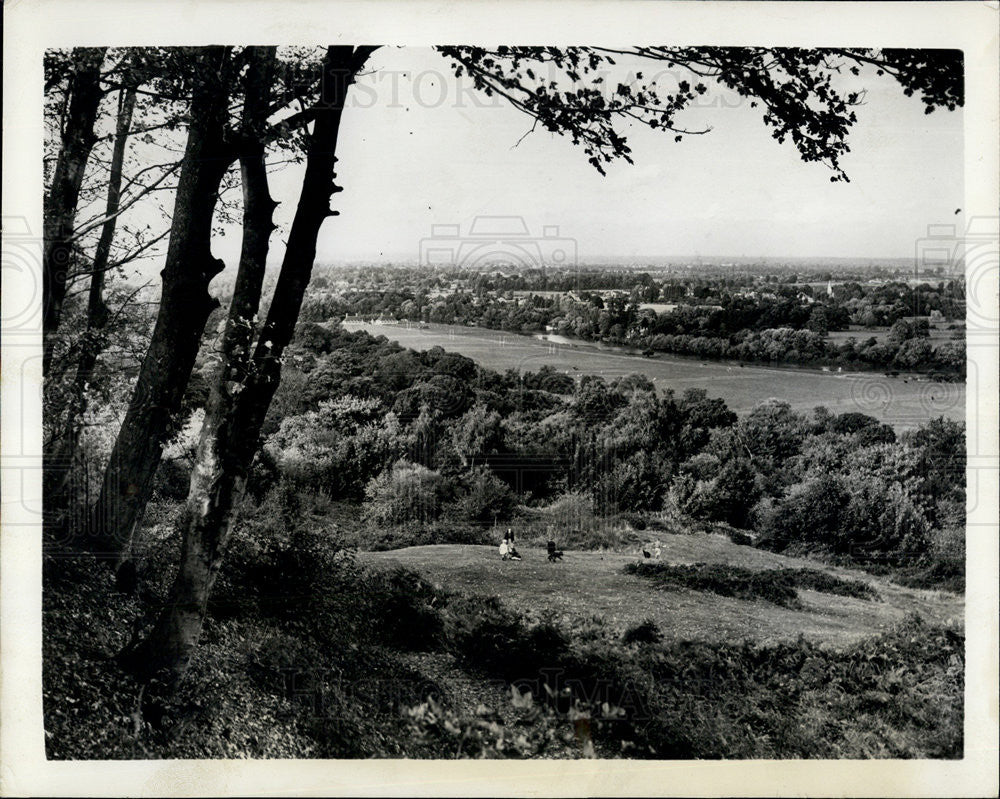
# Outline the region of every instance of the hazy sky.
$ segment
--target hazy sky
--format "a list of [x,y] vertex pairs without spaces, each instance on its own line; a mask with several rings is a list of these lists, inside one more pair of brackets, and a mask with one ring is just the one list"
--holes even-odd
[[[338,183],[346,189],[333,200],[341,215],[325,222],[319,240],[318,260],[418,260],[420,244],[435,224],[459,224],[464,234],[476,215],[520,215],[533,232],[557,224],[562,236],[575,239],[580,256],[690,255],[908,257],[929,224],[965,224],[955,211],[963,206],[962,113],[939,110],[927,116],[920,100],[905,97],[892,79],[867,76],[862,85],[869,91],[849,140],[852,150],[841,162],[852,182],[830,183],[831,172],[822,164],[803,164],[791,143],[777,144],[755,110],[734,95],[712,88],[703,107],[687,109],[676,121],[687,127],[711,126],[712,132],[675,143],[672,136],[636,127],[629,136],[635,164],[615,163],[602,178],[569,139],[537,130],[516,144],[531,127],[531,120],[503,103],[487,99],[453,77],[443,56],[424,48],[382,48],[370,60],[371,74],[363,78],[344,116],[338,148]],[[301,167],[290,167],[272,176],[272,194],[282,202],[277,221],[287,224],[295,208]],[[238,256],[238,230],[215,245],[216,253],[228,261]],[[280,257],[280,243],[273,240],[273,256]]]

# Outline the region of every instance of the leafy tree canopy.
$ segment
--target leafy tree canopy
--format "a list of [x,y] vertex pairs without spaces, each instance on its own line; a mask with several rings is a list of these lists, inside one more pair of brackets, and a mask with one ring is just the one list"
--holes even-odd
[[[468,75],[487,96],[501,96],[550,131],[571,137],[573,142],[584,147],[590,163],[604,175],[604,165],[620,157],[632,163],[630,146],[619,127],[630,121],[673,133],[676,140],[708,130],[685,128],[678,115],[706,93],[711,81],[751,100],[749,105],[763,109],[763,121],[779,144],[789,138],[804,161],[825,163],[833,172],[830,181],[848,181],[839,159],[850,150],[845,137],[857,119],[852,109],[863,101],[863,91],[840,89],[839,74],[859,75],[864,66],[897,80],[907,96],[918,95],[929,113],[939,106],[952,110],[964,104],[963,53],[954,50],[832,49],[725,47],[631,47],[619,49],[596,47],[495,47],[449,46],[437,48],[452,61],[456,76]],[[664,87],[641,69],[661,64],[690,76]],[[620,83],[621,69],[611,71],[620,62],[629,68],[635,65],[634,80]]]

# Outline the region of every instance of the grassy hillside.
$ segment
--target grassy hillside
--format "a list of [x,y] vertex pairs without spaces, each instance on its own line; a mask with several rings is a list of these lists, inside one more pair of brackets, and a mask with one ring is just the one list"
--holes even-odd
[[[625,566],[639,562],[634,553],[566,552],[564,562],[549,564],[542,549],[523,546],[521,562],[502,562],[492,546],[438,545],[352,555],[339,549],[328,534],[316,531],[258,550],[241,540],[226,565],[195,660],[175,692],[136,684],[116,663],[128,635],[149,623],[166,597],[162,584],[135,598],[113,592],[110,572],[84,560],[46,563],[44,700],[47,753],[53,758],[246,757],[413,757],[854,758],[887,757],[952,758],[962,756],[964,644],[960,595],[901,588],[867,575],[741,547],[712,535],[661,536],[661,563],[706,565],[667,571],[673,581],[694,573],[705,590],[657,586],[656,569],[626,575]],[[744,586],[748,574],[773,579],[774,569],[792,569],[825,591],[796,588],[796,607],[784,607],[767,598],[749,600],[718,595],[720,574]],[[827,591],[845,584],[816,578],[817,572],[869,585],[881,599],[840,596]]]
[[464,545],[435,545],[360,554],[364,562],[385,567],[400,566],[417,571],[446,591],[501,597],[510,607],[524,612],[550,610],[566,620],[600,616],[619,633],[647,618],[655,620],[666,638],[674,640],[738,641],[748,637],[763,644],[795,640],[800,634],[811,640],[841,647],[887,629],[915,611],[934,624],[961,624],[965,612],[962,596],[946,592],[904,588],[880,578],[849,569],[821,566],[812,561],[737,545],[722,536],[680,535],[661,534],[661,562],[725,564],[758,570],[785,568],[820,568],[834,575],[867,583],[876,589],[880,602],[799,589],[802,609],[785,608],[765,601],[747,601],[701,591],[663,592],[642,577],[623,573],[624,565],[643,560],[641,553],[597,552],[566,552],[562,563],[549,564],[544,549],[520,547],[522,562],[501,561],[495,547]]

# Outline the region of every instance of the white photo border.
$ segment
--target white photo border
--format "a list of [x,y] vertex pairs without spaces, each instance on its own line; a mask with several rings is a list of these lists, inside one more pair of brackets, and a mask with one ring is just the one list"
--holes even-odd
[[[998,740],[998,360],[995,334],[968,346],[979,384],[967,393],[970,486],[979,493],[970,499],[966,609],[967,653],[964,759],[951,761],[393,761],[45,761],[41,702],[41,550],[40,509],[41,354],[39,268],[4,276],[3,319],[29,320],[3,329],[2,450],[3,515],[0,536],[0,793],[7,795],[146,796],[232,795],[485,796],[655,795],[996,796]],[[180,3],[148,0],[6,0],[4,11],[3,209],[5,249],[16,219],[29,234],[42,230],[42,55],[46,49],[76,46],[371,43],[422,46],[447,43],[586,44],[655,44],[789,46],[878,46],[963,49],[966,65],[965,144],[965,219],[980,218],[996,236],[998,185],[998,4],[994,2],[653,2],[598,0],[459,2],[452,0],[200,0]],[[968,301],[997,312],[997,270],[989,271]]]

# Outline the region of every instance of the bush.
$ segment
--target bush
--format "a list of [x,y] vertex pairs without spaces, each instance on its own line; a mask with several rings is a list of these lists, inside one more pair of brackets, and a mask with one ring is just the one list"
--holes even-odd
[[632,546],[639,540],[633,528],[633,524],[642,524],[639,514],[608,517],[594,516],[592,499],[586,493],[570,492],[562,495],[553,502],[542,508],[525,508],[521,525],[520,538],[523,542],[544,547],[548,540],[555,540],[559,548],[571,550],[620,549]]
[[711,564],[676,565],[644,562],[626,564],[623,570],[626,574],[631,574],[653,580],[656,587],[665,590],[679,590],[686,589],[711,592],[724,596],[749,600],[762,599],[784,607],[796,608],[800,606],[797,594],[783,570],[771,570],[757,571],[731,566]]
[[496,545],[496,538],[487,527],[440,520],[424,524],[414,523],[389,527],[381,527],[361,531],[356,538],[358,548],[374,551],[385,551],[414,546],[423,546],[440,544]]
[[401,460],[371,481],[365,490],[366,500],[363,513],[367,519],[377,524],[386,525],[417,522],[422,523],[436,519],[441,511],[447,487],[445,482],[439,473],[420,465]]
[[498,676],[509,681],[534,677],[538,670],[547,666],[556,666],[566,649],[567,642],[562,632],[548,619],[533,624],[520,615],[509,610],[497,597],[471,596],[452,600],[447,607],[445,626],[448,645],[460,666],[491,675]]
[[678,565],[642,562],[626,564],[623,572],[654,580],[657,587],[666,590],[690,590],[707,591],[721,595],[746,599],[763,599],[779,605],[796,608],[800,606],[795,587],[868,600],[880,599],[877,593],[869,584],[855,580],[846,580],[815,569],[777,569],[753,570],[729,565],[700,563],[691,565]]
[[633,529],[637,531],[644,531],[647,527],[647,521],[642,515],[634,513],[629,513],[622,516],[623,520]]
[[915,566],[892,569],[887,573],[892,581],[904,586],[913,588],[942,590],[957,593],[964,593],[966,586],[965,561],[931,558]]
[[568,492],[560,496],[548,505],[540,509],[540,513],[545,521],[556,526],[560,529],[581,529],[592,525],[594,521],[594,513],[593,502],[589,494],[582,492]]
[[825,572],[813,569],[801,568],[797,569],[785,569],[778,572],[791,580],[796,587],[816,591],[866,600],[879,601],[880,597],[877,591],[869,584],[858,580],[848,580],[840,578]]
[[478,467],[462,478],[462,492],[458,499],[447,508],[448,515],[467,522],[485,524],[510,520],[517,506],[516,496],[507,484],[485,467]]
[[746,546],[752,546],[754,542],[751,535],[740,530],[730,529],[727,534],[730,540],[737,545]]
[[622,642],[627,645],[632,644],[654,644],[659,643],[662,639],[662,634],[657,625],[652,619],[647,619],[626,629],[622,636]]
[[437,649],[444,643],[444,623],[442,615],[438,608],[444,604],[444,595],[434,588],[415,572],[400,567],[370,584],[370,590],[374,589],[376,601],[380,606],[378,616],[381,620],[380,639],[389,645],[400,649],[422,651]]

